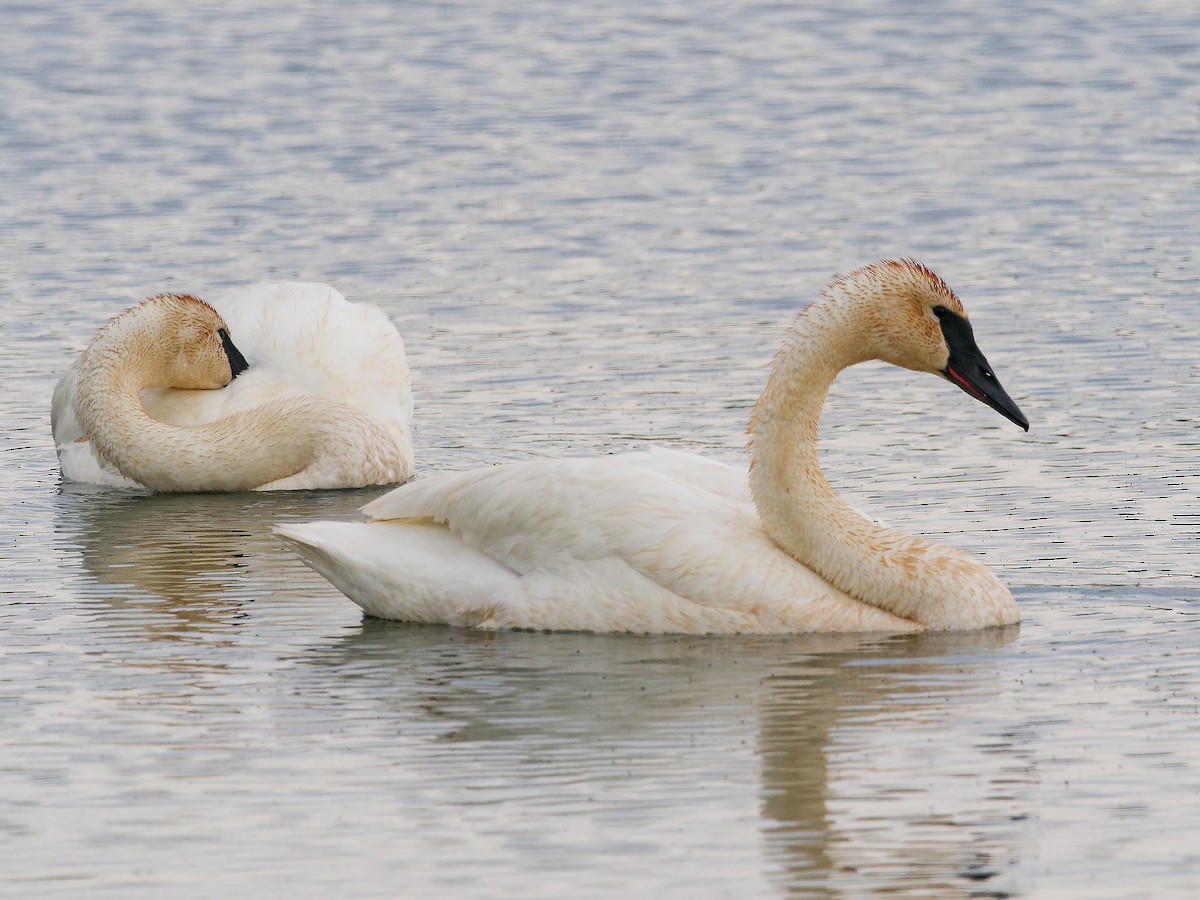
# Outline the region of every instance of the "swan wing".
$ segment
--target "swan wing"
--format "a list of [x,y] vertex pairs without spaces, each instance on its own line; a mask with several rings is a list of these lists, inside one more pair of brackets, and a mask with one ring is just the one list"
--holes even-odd
[[[676,453],[650,460],[636,454],[586,460],[536,460],[419,481],[397,489],[363,508],[372,519],[442,524],[467,548],[477,551],[521,576],[520,590],[506,594],[494,619],[519,627],[566,627],[586,630],[791,632],[810,630],[911,630],[912,625],[848,596],[781,551],[760,528],[754,509],[709,460]],[[690,471],[703,472],[722,488],[721,493],[664,473]]]
[[738,467],[696,454],[658,446],[652,446],[647,449],[619,454],[615,458],[647,470],[657,472],[674,480],[700,488],[732,501],[749,504],[753,503],[748,484],[745,465]]
[[731,603],[732,584],[700,590],[694,573],[704,570],[737,582],[744,568],[737,551],[780,553],[761,532],[752,506],[740,498],[731,498],[727,483],[722,494],[676,476],[696,470],[712,478],[720,464],[677,452],[668,457],[636,452],[607,458],[535,460],[420,480],[396,489],[364,507],[364,514],[375,520],[429,521],[445,525],[465,542],[522,574],[559,565],[563,559],[590,560],[618,557],[673,590],[686,580],[694,590],[694,601],[721,606]]
[[669,591],[614,556],[590,561],[564,557],[523,576],[467,544],[448,528],[430,523],[384,521],[367,523],[323,522],[279,526],[275,529],[310,566],[361,607],[366,614],[383,618],[491,629],[518,628],[607,632],[686,633],[793,631],[797,628],[767,628],[772,622],[750,618],[735,611],[697,605]]

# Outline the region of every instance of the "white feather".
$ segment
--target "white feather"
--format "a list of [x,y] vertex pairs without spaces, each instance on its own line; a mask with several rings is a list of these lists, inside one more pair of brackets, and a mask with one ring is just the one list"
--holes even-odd
[[[853,599],[781,553],[761,528],[742,473],[733,467],[685,452],[657,449],[594,459],[535,460],[412,482],[363,508],[373,523],[315,523],[278,528],[308,563],[373,616],[499,628],[690,633],[913,630],[914,625]],[[463,579],[485,559],[510,576],[506,579]]]

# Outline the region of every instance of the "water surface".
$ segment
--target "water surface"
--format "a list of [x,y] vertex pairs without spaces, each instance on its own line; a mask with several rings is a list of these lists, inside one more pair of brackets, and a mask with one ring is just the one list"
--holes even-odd
[[[1028,3],[656,4],[359,3],[7,4],[0,69],[0,422],[0,629],[0,893],[18,896],[790,896],[1185,896],[1200,877],[1200,716],[1196,394],[1200,317],[1195,200],[1200,183],[1200,16],[1174,3],[1100,3],[1050,10]],[[105,318],[158,290],[208,291],[265,278],[319,279],[386,309],[405,336],[414,373],[420,474],[533,456],[635,448],[649,441],[741,461],[744,423],[786,322],[834,275],[876,258],[915,255],[947,278],[971,312],[981,346],[1034,425],[1028,436],[938,380],[872,365],[847,373],[834,389],[823,427],[825,467],[851,501],[894,524],[975,551],[1011,584],[1025,615],[1019,629],[903,638],[695,638],[473,633],[368,620],[269,536],[277,521],[353,516],[378,490],[269,496],[158,497],[60,484],[47,411],[55,379]]]

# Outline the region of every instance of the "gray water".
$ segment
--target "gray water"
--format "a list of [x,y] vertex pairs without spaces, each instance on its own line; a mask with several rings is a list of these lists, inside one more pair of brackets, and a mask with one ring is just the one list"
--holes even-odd
[[[930,896],[1187,897],[1200,881],[1200,637],[1197,542],[1200,132],[1200,12],[1176,2],[751,4],[683,3],[75,3],[1,4],[0,101],[0,576],[0,895],[15,896],[857,897],[875,891]],[[834,275],[881,256],[915,255],[951,282],[971,312],[981,346],[1033,424],[1028,436],[937,379],[870,365],[845,373],[822,425],[827,473],[852,502],[895,525],[973,550],[1003,575],[1024,609],[1019,629],[903,638],[697,638],[475,633],[370,620],[281,548],[268,531],[278,521],[354,515],[379,490],[268,496],[159,497],[61,484],[49,432],[48,402],[55,379],[106,318],[155,291],[205,292],[262,279],[317,279],[386,309],[407,339],[416,388],[418,476],[529,456],[636,448],[650,441],[741,461],[744,422],[787,321]]]

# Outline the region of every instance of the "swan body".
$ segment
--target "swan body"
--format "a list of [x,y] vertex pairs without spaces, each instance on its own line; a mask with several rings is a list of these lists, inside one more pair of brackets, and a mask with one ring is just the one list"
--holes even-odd
[[57,384],[52,401],[52,429],[65,480],[162,491],[261,490],[339,488],[400,482],[411,474],[411,387],[402,338],[379,308],[347,302],[336,290],[317,283],[259,284],[218,294],[206,302],[188,296],[160,295],[131,308],[103,329]]
[[836,374],[848,365],[874,358],[943,376],[1025,428],[1029,425],[980,354],[961,303],[940,278],[918,263],[904,259],[867,266],[837,281],[797,318],[772,366],[767,385],[750,418],[750,474],[702,457],[661,448],[592,459],[530,460],[403,485],[364,507],[366,523],[320,522],[276,527],[304,560],[372,616],[485,628],[697,633],[841,631],[907,631],[978,628],[1019,622],[1016,602],[992,572],[969,555],[873,522],[841,500],[822,475],[816,456],[817,426],[825,395]]

